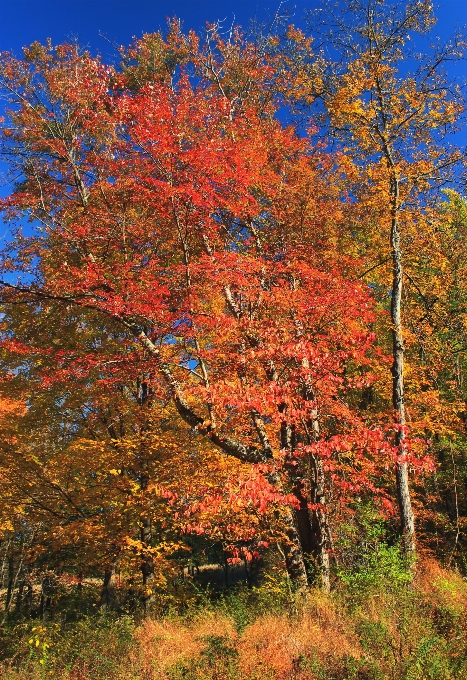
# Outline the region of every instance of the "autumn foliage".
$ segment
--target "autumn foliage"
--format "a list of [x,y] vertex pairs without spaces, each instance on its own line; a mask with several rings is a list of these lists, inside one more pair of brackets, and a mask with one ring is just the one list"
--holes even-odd
[[[435,485],[452,488],[448,513],[454,525],[441,550],[451,560],[459,554],[463,506],[456,473],[464,450],[465,420],[463,369],[465,326],[465,201],[455,192],[440,194],[440,187],[457,173],[463,154],[447,148],[443,135],[460,120],[462,105],[427,68],[401,82],[402,38],[396,30],[381,48],[385,24],[372,25],[368,52],[364,33],[355,58],[331,69],[299,30],[249,43],[237,31],[227,41],[211,26],[204,41],[172,21],[167,34],[146,35],[121,54],[121,65],[111,67],[74,44],[30,46],[21,59],[5,54],[0,65],[1,84],[9,99],[2,131],[3,152],[10,165],[14,188],[0,204],[12,235],[2,253],[0,510],[2,547],[7,565],[6,610],[33,608],[34,587],[42,578],[41,614],[49,607],[61,579],[103,578],[99,604],[107,608],[172,602],[203,563],[217,561],[226,569],[244,563],[248,579],[261,561],[272,561],[300,591],[315,583],[327,590],[347,549],[341,528],[369,504],[395,529],[399,512],[406,551],[414,551],[413,503],[424,548],[434,548],[429,536],[441,499]],[[430,28],[431,10],[409,3],[406,30],[422,32]],[[283,125],[278,111],[286,103],[292,122]],[[326,134],[340,140],[335,150],[326,144]]]

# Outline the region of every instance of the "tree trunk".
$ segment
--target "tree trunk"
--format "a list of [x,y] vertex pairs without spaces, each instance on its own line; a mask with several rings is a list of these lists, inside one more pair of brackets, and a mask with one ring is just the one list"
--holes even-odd
[[308,507],[308,500],[303,494],[301,488],[301,484],[297,483],[293,489],[293,493],[300,505],[294,511],[301,547],[306,559],[309,559],[316,555],[316,546],[315,539],[313,532],[312,524],[310,520],[310,513]]
[[8,577],[6,597],[5,604],[5,616],[8,615],[12,600],[13,596],[14,574],[14,561],[12,556],[8,556]]
[[15,610],[17,613],[21,611],[21,607],[23,600],[23,595],[25,583],[25,579],[23,577],[19,583],[16,599]]
[[[301,506],[294,510],[299,537],[310,584],[318,583],[326,593],[330,591],[330,565],[328,547],[328,538],[329,532],[326,513],[321,508],[309,510],[309,502],[302,492],[301,488],[302,484],[298,482],[294,487],[293,492]],[[325,505],[324,486],[320,480],[319,489],[315,481],[312,491],[312,504]],[[322,468],[321,461],[317,461],[317,467]],[[317,476],[315,472],[315,480]]]
[[399,193],[399,181],[394,174],[391,181],[392,208],[391,241],[393,268],[391,307],[393,359],[392,370],[392,393],[393,407],[398,419],[398,429],[396,433],[396,444],[398,452],[398,458],[396,464],[396,483],[404,550],[409,554],[415,551],[415,531],[413,510],[411,504],[406,456],[407,448],[403,429],[406,423],[404,399],[405,395],[404,376],[404,349],[401,319],[401,308],[403,284],[403,268],[398,215]]
[[28,578],[27,585],[27,590],[25,598],[25,611],[27,616],[30,616],[33,604],[33,587],[31,582]]
[[[310,472],[311,502],[314,507],[308,511],[310,526],[312,551],[315,567],[318,571],[321,588],[326,592],[330,592],[330,560],[329,555],[330,547],[330,531],[326,509],[326,481],[322,462],[318,455],[310,454]],[[309,444],[319,441],[320,436],[319,415],[316,407],[312,408],[307,425],[307,438]],[[310,402],[315,402],[315,395],[310,385],[304,384],[303,389],[303,397]],[[308,361],[304,358],[303,363],[304,367],[308,369]]]
[[[305,555],[308,547],[311,551],[311,533],[307,523],[304,510],[307,506],[306,499],[301,498],[301,484],[296,474],[295,466],[289,463],[286,467],[293,487],[297,492],[295,496],[299,499],[300,507],[289,512],[286,519],[286,532],[289,540],[283,547],[288,574],[291,581],[298,590],[305,588],[310,584],[307,572]],[[280,431],[281,449],[288,451],[288,455],[292,456],[295,444],[295,430],[285,418],[281,423]],[[286,407],[283,403],[278,410],[286,416]]]
[[114,590],[112,582],[112,578],[114,575],[114,570],[106,569],[104,573],[103,585],[100,597],[99,604],[100,608],[105,610],[109,610],[112,608],[114,600]]
[[41,598],[40,611],[40,615],[43,621],[46,622],[51,619],[52,609],[52,601],[58,587],[56,575],[52,572],[47,572],[44,576],[42,580]]
[[[141,595],[141,599],[145,613],[149,603],[153,596],[152,590],[149,585],[154,573],[154,562],[152,557],[148,552],[142,556],[141,564],[142,584],[143,586]],[[152,523],[151,516],[147,514],[143,514],[140,518],[140,539],[145,549],[149,548],[152,540]],[[141,477],[140,486],[142,491],[146,491],[149,483],[149,476],[147,470],[147,465],[144,461],[142,464],[143,467]]]
[[304,557],[299,535],[295,525],[294,516],[293,511],[289,508],[285,508],[283,519],[286,528],[285,532],[288,540],[282,546],[285,558],[287,572],[292,583],[297,590],[301,590],[307,588],[309,584]]
[[330,549],[330,532],[326,508],[325,476],[322,461],[319,456],[311,455],[311,459],[314,475],[313,497],[312,504],[318,506],[310,512],[312,512],[312,524],[315,548],[318,558],[318,565],[320,573],[321,585],[322,589],[329,594],[330,590],[330,559],[329,555]]
[[[149,584],[151,582],[154,572],[154,562],[151,555],[144,555],[142,559],[141,566],[142,581],[143,587],[141,598],[144,610],[146,613],[149,602],[153,598],[153,594]],[[140,538],[145,547],[149,547],[152,537],[152,523],[150,517],[141,517]]]

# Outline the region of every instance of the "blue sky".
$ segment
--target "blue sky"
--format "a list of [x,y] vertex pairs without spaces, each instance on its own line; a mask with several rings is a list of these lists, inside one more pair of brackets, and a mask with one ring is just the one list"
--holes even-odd
[[[181,18],[186,30],[192,28],[201,32],[207,22],[223,21],[226,28],[233,23],[247,28],[251,19],[266,23],[280,7],[283,12],[288,11],[294,24],[303,25],[303,17],[305,9],[314,9],[322,6],[322,0],[283,0],[282,5],[279,0],[197,0],[97,0],[0,0],[0,51],[11,51],[20,57],[22,48],[37,40],[44,43],[49,36],[55,45],[70,39],[77,39],[81,46],[87,47],[93,53],[101,53],[104,61],[116,62],[115,48],[108,41],[118,45],[129,45],[134,37],[165,28],[169,17]],[[434,34],[444,40],[456,29],[467,25],[467,0],[442,0],[437,5],[436,14],[438,21]],[[451,75],[467,82],[467,60],[451,68]],[[0,196],[10,192],[1,179],[3,166],[0,160]],[[4,103],[0,101],[0,112]]]
[[[189,2],[185,0],[103,0],[3,0],[0,4],[0,49],[19,51],[21,47],[35,40],[43,41],[50,36],[55,44],[71,37],[77,37],[80,43],[106,54],[111,48],[98,34],[104,33],[108,39],[124,45],[128,45],[135,36],[165,28],[167,17],[178,17],[184,20],[184,28],[202,29],[207,21],[225,20],[225,25],[234,23],[246,26],[255,15],[261,20],[267,20],[268,16],[272,16],[279,6],[279,0],[259,0],[258,4],[241,0],[206,0]],[[304,7],[310,8],[319,4],[319,0],[311,0],[297,4],[296,16],[302,16]],[[293,8],[297,3],[288,3],[288,8]]]
[[[185,30],[192,28],[200,32],[207,22],[223,21],[226,28],[233,23],[247,28],[250,20],[255,18],[261,22],[267,22],[279,8],[281,0],[198,0],[69,0],[0,0],[0,51],[11,51],[21,56],[21,48],[37,40],[44,43],[49,36],[55,45],[74,38],[93,53],[99,52],[105,61],[115,62],[115,49],[100,34],[105,35],[108,40],[119,45],[127,45],[142,34],[164,29],[168,17],[177,17],[183,20]],[[467,25],[467,0],[441,0],[436,6],[437,25],[434,34],[445,40],[454,30]],[[283,10],[288,10],[293,17],[293,22],[300,25],[305,10],[317,8],[322,4],[321,0],[285,0],[282,4]],[[467,82],[467,60],[451,69],[450,75]],[[0,160],[0,196],[8,195],[10,188],[1,176],[6,168]],[[465,135],[461,132],[457,142],[464,143]],[[0,243],[4,235],[0,221]],[[0,99],[0,114],[3,103]]]
[[[135,36],[165,28],[167,17],[177,16],[183,20],[185,28],[202,29],[206,21],[224,20],[229,26],[232,21],[246,27],[250,19],[256,17],[262,21],[273,15],[279,5],[279,0],[225,0],[221,2],[214,0],[188,1],[182,0],[89,0],[0,0],[0,51],[13,51],[19,54],[22,47],[36,40],[43,42],[49,36],[55,44],[76,37],[81,44],[90,48],[92,52],[98,51],[105,55],[112,55],[112,47],[98,35],[103,33],[109,40],[127,46]],[[462,26],[467,24],[467,0],[442,0],[437,6],[438,25],[435,32],[442,38],[448,37],[456,24]],[[320,0],[299,0],[295,2],[285,2],[282,6],[294,11],[296,24],[300,22],[304,10],[320,6]]]

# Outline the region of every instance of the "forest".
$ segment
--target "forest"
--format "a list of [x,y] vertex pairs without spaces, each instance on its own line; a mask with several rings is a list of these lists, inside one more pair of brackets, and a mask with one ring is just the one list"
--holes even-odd
[[115,60],[108,63],[73,42],[58,45],[33,43],[19,56],[0,54],[0,88],[5,106],[0,123],[0,149],[9,189],[0,202],[5,227],[0,260],[0,676],[6,680],[195,680],[460,680],[467,677],[467,223],[464,84],[452,77],[452,65],[464,59],[467,37],[460,32],[436,42],[436,18],[429,0],[338,0],[307,16],[306,28],[297,28],[278,12],[268,27],[255,24],[250,32],[216,23],[199,34],[170,19],[166,32],[147,33],[128,47],[115,46]]

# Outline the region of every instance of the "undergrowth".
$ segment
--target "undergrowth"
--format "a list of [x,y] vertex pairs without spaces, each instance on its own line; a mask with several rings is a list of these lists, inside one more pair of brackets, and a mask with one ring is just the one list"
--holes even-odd
[[444,570],[434,561],[421,561],[415,570],[404,564],[397,547],[380,547],[350,570],[341,569],[339,584],[329,596],[317,590],[306,595],[291,595],[286,583],[270,579],[257,589],[239,588],[215,600],[200,593],[183,612],[177,611],[142,618],[126,615],[95,614],[65,625],[54,623],[39,625],[26,621],[2,630],[3,661],[0,666],[0,677],[4,680],[194,680],[460,680],[467,678],[467,583],[457,573]]

